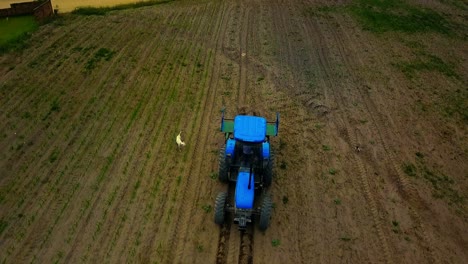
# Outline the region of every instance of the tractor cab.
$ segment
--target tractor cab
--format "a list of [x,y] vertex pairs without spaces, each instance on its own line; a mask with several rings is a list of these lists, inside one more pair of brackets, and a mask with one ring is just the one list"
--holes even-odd
[[223,112],[221,127],[221,131],[225,133],[226,143],[220,154],[220,172],[219,177],[222,182],[232,181],[236,183],[240,172],[247,170],[252,172],[250,176],[254,178],[254,188],[268,187],[271,183],[271,169],[267,168],[272,166],[272,160],[270,148],[270,136],[276,136],[278,132],[279,118],[278,114],[276,122],[269,122],[263,117],[244,115],[239,115],[232,119],[226,119]]

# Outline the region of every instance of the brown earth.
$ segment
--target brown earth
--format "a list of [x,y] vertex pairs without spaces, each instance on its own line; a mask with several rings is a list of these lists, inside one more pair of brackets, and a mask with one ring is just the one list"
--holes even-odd
[[[30,46],[21,52],[0,55],[0,258],[1,263],[314,263],[466,263],[468,245],[466,199],[468,192],[467,95],[466,31],[459,37],[450,37],[437,33],[374,33],[364,30],[353,16],[343,11],[325,12],[323,6],[330,1],[179,1],[166,5],[114,12],[104,16],[65,16],[42,27],[29,41]],[[277,154],[276,178],[269,191],[275,204],[271,225],[265,233],[252,228],[242,235],[229,223],[220,229],[213,221],[213,205],[217,193],[228,188],[216,180],[218,151],[223,143],[223,135],[219,132],[220,110],[225,105],[228,116],[234,116],[237,108],[245,105],[272,120],[277,110],[281,115],[280,134],[272,142]],[[455,77],[430,68],[408,73],[397,66],[416,58],[418,48],[454,66]],[[411,1],[441,12],[466,26],[466,12],[447,1]],[[176,146],[175,137],[180,130],[187,145],[179,152]],[[335,1],[336,8],[350,3]]]

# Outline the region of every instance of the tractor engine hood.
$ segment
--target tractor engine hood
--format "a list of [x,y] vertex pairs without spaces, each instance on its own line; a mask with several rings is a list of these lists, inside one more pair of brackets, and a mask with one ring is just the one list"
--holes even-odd
[[251,209],[253,208],[254,196],[254,176],[252,172],[252,175],[250,185],[250,190],[249,187],[249,172],[244,171],[240,171],[238,175],[236,186],[235,195],[235,207],[241,209]]

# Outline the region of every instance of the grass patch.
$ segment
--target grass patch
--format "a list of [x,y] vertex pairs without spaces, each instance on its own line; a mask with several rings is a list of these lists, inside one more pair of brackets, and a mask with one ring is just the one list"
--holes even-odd
[[286,142],[281,139],[279,141],[279,151],[280,151],[284,150],[287,144]]
[[342,7],[335,5],[331,5],[333,6],[328,6],[310,7],[304,8],[303,15],[308,16],[323,16],[328,13],[338,11],[342,9]]
[[403,164],[402,168],[403,172],[409,176],[414,177],[416,176],[416,168],[414,164],[410,163],[407,163]]
[[[429,72],[427,73],[437,72],[446,77],[454,79],[463,83],[463,79],[457,71],[457,62],[446,62],[440,58],[425,51],[424,46],[414,42],[408,42],[407,45],[413,49],[414,60],[392,63],[392,65],[401,71],[407,78],[416,82],[419,72]],[[432,105],[424,102],[420,99],[415,100],[415,105],[421,112],[426,112],[430,109],[440,112],[443,116],[457,119],[468,124],[468,90],[459,88],[455,90],[445,91],[442,89],[436,93],[439,97],[436,103]]]
[[439,172],[432,171],[424,165],[422,167],[422,175],[424,179],[431,183],[433,187],[433,197],[438,198],[446,198],[449,200],[449,204],[459,204],[464,203],[465,198],[461,195],[454,189],[452,187],[455,183],[453,179]]
[[41,119],[44,121],[54,112],[59,112],[60,110],[60,105],[58,99],[54,99],[51,103],[50,105],[50,109],[49,112]]
[[431,9],[414,6],[409,4],[405,1],[397,0],[357,0],[349,9],[352,14],[357,18],[365,30],[380,33],[391,31],[397,31],[410,33],[423,32],[435,32],[445,34],[451,34],[450,23],[444,17]]
[[326,151],[330,151],[331,149],[331,147],[327,145],[322,145],[322,150]]
[[56,112],[60,111],[60,107],[59,103],[57,99],[55,99],[51,104],[51,106],[50,111],[52,112]]
[[200,244],[199,244],[196,246],[197,252],[203,252],[204,248],[204,246]]
[[412,177],[421,178],[425,180],[432,185],[432,197],[440,199],[446,199],[449,205],[459,205],[463,207],[464,202],[465,204],[466,197],[458,192],[454,187],[456,184],[454,180],[448,176],[439,171],[431,169],[426,165],[423,159],[419,158],[417,161],[417,165],[410,163],[404,163],[403,168],[404,173]]
[[287,163],[285,161],[281,161],[280,165],[280,169],[284,169],[283,170],[287,169]]
[[7,220],[6,222],[3,218],[1,219],[0,220],[0,236],[6,228],[7,228],[8,224]]
[[97,63],[102,60],[108,61],[114,56],[115,52],[116,51],[112,51],[106,48],[100,48],[94,55],[94,57],[89,60],[85,66],[86,71],[90,71],[95,68]]
[[422,159],[423,157],[424,159],[424,154],[423,154],[420,152],[416,152],[415,154],[417,157]]
[[336,169],[332,168],[329,169],[329,174],[334,175],[338,172]]
[[56,148],[51,154],[49,157],[49,162],[52,163],[56,161],[59,155],[59,152]]
[[280,246],[281,243],[279,239],[272,239],[272,245],[273,247],[277,247]]
[[178,176],[176,182],[177,186],[180,186],[180,184],[182,180],[182,176]]
[[213,172],[210,174],[210,178],[214,180],[218,179],[218,173]]
[[468,123],[468,89],[458,89],[455,91],[447,94],[443,96],[444,103],[443,110],[444,114],[450,117],[455,117],[459,118],[466,123]]
[[442,3],[447,4],[464,11],[468,10],[468,2],[464,1],[454,0],[438,0]]
[[26,46],[25,42],[30,36],[31,32],[34,32],[39,26],[33,16],[20,16],[18,17],[11,17],[7,19],[5,18],[0,18],[0,54],[5,53],[11,50],[18,50],[23,48]]
[[220,79],[222,79],[226,81],[230,81],[231,79],[231,77],[229,76],[224,75],[220,77],[222,78]]
[[32,116],[30,112],[24,112],[21,116],[22,119],[30,119]]
[[351,238],[348,236],[343,236],[339,238],[341,240],[346,242],[351,241]]
[[417,72],[424,71],[436,71],[448,77],[454,77],[458,79],[459,77],[455,70],[454,65],[446,63],[440,58],[430,54],[426,54],[426,55],[416,61],[408,62],[395,63],[394,65],[399,69],[410,79],[414,78]]
[[392,231],[395,233],[399,233],[400,231],[400,229],[399,222],[394,220],[392,222]]
[[73,14],[89,16],[92,15],[104,15],[109,12],[112,11],[131,9],[133,9],[150,6],[158,5],[172,2],[175,0],[150,0],[146,1],[142,1],[134,3],[115,5],[116,6],[100,7],[79,7],[72,11]]
[[210,205],[202,205],[202,208],[206,213],[210,213],[212,210],[212,206]]

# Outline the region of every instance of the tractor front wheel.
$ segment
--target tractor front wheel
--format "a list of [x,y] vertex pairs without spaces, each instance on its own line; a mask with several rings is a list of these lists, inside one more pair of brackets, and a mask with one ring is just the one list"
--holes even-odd
[[259,224],[259,228],[261,231],[265,231],[268,227],[270,222],[272,208],[272,204],[273,205],[270,197],[269,196],[265,196],[263,200],[261,209],[260,214]]
[[225,206],[227,197],[227,193],[225,192],[220,192],[217,196],[215,203],[215,209],[214,207],[215,214],[214,219],[215,223],[219,225],[223,225],[224,224],[225,214]]
[[225,155],[225,146],[224,146],[220,149],[219,158],[219,174],[218,176],[220,181],[224,183],[229,181],[228,177],[229,167],[228,160]]
[[263,183],[265,187],[269,187],[272,183],[273,174],[274,158],[274,154],[275,153],[271,152],[269,160],[267,165],[264,171],[263,178]]

